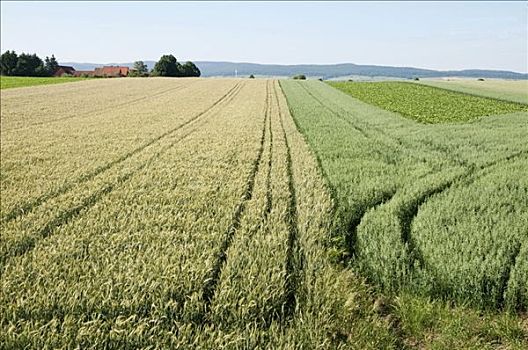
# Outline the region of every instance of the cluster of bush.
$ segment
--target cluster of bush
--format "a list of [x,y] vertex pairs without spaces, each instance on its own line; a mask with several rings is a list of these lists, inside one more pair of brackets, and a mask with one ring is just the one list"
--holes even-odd
[[9,50],[0,55],[0,74],[8,76],[52,76],[58,67],[58,63],[54,56],[46,57],[44,61],[35,54],[30,54],[22,53],[19,55],[14,51],[9,51]]
[[147,66],[143,61],[136,61],[130,71],[129,76],[134,77],[163,76],[170,77],[199,77],[201,73],[197,66],[192,62],[188,61],[181,65],[172,54],[167,55],[163,55],[155,65],[150,73]]
[[[153,69],[150,73],[151,76],[181,77],[199,77],[201,73],[197,66],[192,62],[188,61],[181,65],[172,54],[168,55],[163,55],[155,65]],[[131,75],[134,76],[144,76],[148,75],[148,70],[146,65],[141,61],[139,61],[134,64]]]

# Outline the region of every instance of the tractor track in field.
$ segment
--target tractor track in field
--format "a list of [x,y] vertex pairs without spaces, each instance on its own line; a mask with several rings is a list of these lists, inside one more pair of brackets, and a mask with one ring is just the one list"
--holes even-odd
[[274,95],[278,110],[278,115],[286,149],[286,156],[288,183],[288,187],[290,195],[290,199],[288,205],[287,223],[288,227],[288,239],[286,259],[285,263],[286,273],[284,304],[284,316],[283,321],[292,319],[297,306],[297,292],[302,280],[302,274],[305,258],[299,242],[297,202],[297,195],[295,187],[295,181],[293,173],[293,163],[291,155],[291,150],[286,131],[284,127],[284,116],[280,108],[279,99],[275,83],[273,86]]
[[[259,231],[258,230],[263,228],[268,220],[269,214],[271,213],[273,201],[272,185],[271,185],[273,165],[273,142],[272,119],[271,108],[267,108],[265,112],[268,116],[268,129],[265,138],[269,141],[267,165],[266,184],[265,182],[266,190],[266,200],[259,224],[254,227],[250,232],[250,238]],[[268,85],[266,85],[266,91],[268,100],[271,96]],[[265,164],[263,159],[260,163]]]
[[[501,277],[499,298],[497,301],[497,305],[502,309],[506,309],[506,302],[505,298],[511,276],[512,271],[515,267],[517,263],[517,259],[521,251],[522,243],[518,242],[512,252],[508,258],[508,263],[506,269]],[[518,300],[515,305],[519,308],[520,303]]]
[[[455,185],[461,183],[468,185],[479,179],[481,177],[486,175],[486,171],[494,167],[515,159],[524,155],[528,154],[528,150],[523,150],[502,158],[501,158],[478,167],[473,167],[464,173],[455,177],[436,186],[425,190],[422,195],[400,208],[398,215],[398,219],[400,223],[401,235],[402,242],[407,243],[409,248],[410,257],[409,266],[412,268],[417,261],[422,268],[425,262],[421,251],[414,241],[411,233],[412,229],[412,225],[418,214],[420,208],[428,202],[432,198],[443,193],[451,188]],[[505,282],[506,287],[508,282],[509,278]],[[515,255],[513,259],[515,260]]]
[[418,213],[420,207],[430,198],[437,194],[439,194],[449,188],[456,180],[452,179],[442,183],[439,185],[424,191],[424,193],[410,202],[401,207],[396,215],[400,226],[401,240],[403,243],[407,245],[407,249],[410,256],[408,263],[409,270],[413,270],[416,261],[419,263],[421,269],[424,265],[424,260],[420,249],[417,245],[411,234],[412,224]]
[[143,150],[197,120],[216,106],[223,102],[229,103],[233,96],[237,94],[242,88],[240,84],[237,84],[218,100],[206,109],[179,125],[150,140],[138,147],[126,153],[120,157],[112,161],[100,166],[88,173],[79,177],[73,181],[67,183],[54,190],[47,192],[36,198],[20,205],[12,209],[0,219],[0,224],[5,224],[31,212],[31,211],[45,202],[58,196],[64,194],[73,189],[77,185],[91,180],[97,176],[137,154],[141,153]]
[[355,258],[357,250],[356,246],[357,242],[357,230],[362,221],[365,216],[370,210],[380,206],[387,203],[395,196],[396,190],[388,190],[390,191],[383,192],[378,196],[356,207],[353,213],[348,220],[345,239],[346,247],[351,258]]
[[[273,164],[272,165],[273,159],[273,140],[272,119],[271,114],[272,112],[270,107],[268,110],[269,115],[268,116],[269,126],[268,124],[269,138],[269,151],[268,166],[268,170],[266,178],[266,202],[264,214],[263,222],[266,222],[269,214],[270,214],[272,207],[273,197],[271,185],[272,174]],[[271,93],[267,84],[266,86],[267,94],[269,100],[271,97]]]
[[88,116],[95,114],[105,113],[109,111],[115,111],[120,109],[124,107],[135,105],[146,100],[158,97],[167,94],[167,93],[186,89],[191,86],[197,83],[195,82],[187,85],[180,85],[163,90],[149,95],[136,98],[125,101],[109,107],[95,108],[95,109],[78,114],[66,116],[44,121],[38,122],[23,126],[10,129],[7,130],[11,131],[15,131],[30,128],[36,126],[44,125],[56,122],[74,118],[80,118]]
[[252,164],[250,172],[246,181],[245,188],[242,199],[235,208],[232,217],[231,221],[225,232],[223,241],[216,255],[216,259],[211,270],[207,273],[201,289],[201,297],[204,303],[204,309],[200,317],[203,318],[209,314],[212,302],[216,293],[222,270],[227,258],[227,252],[237,231],[240,227],[242,217],[245,211],[248,201],[252,199],[256,176],[259,170],[265,142],[266,131],[270,112],[270,103],[268,94],[266,94],[265,111],[259,147],[255,158]]
[[[46,224],[31,234],[12,244],[0,258],[0,265],[4,268],[6,263],[10,258],[22,255],[30,251],[35,247],[37,242],[50,236],[59,228],[75,220],[82,212],[91,208],[100,200],[140,171],[151,164],[163,154],[199,129],[198,125],[196,128],[192,129],[157,152],[151,157],[140,165],[135,169],[119,177],[116,182],[111,183],[104,186],[87,197],[78,205],[69,208],[61,212]],[[229,104],[240,91],[243,85],[237,84],[237,85],[205,111],[185,123],[187,125],[196,120],[201,116],[210,111],[222,101],[227,102],[219,108],[222,108]]]

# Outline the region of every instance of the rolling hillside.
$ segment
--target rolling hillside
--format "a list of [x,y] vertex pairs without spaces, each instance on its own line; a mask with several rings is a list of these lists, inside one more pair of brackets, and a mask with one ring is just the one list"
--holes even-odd
[[[483,70],[477,69],[454,71],[441,71],[408,67],[377,66],[375,65],[360,65],[349,63],[325,65],[302,64],[296,65],[284,65],[226,62],[202,61],[196,61],[195,63],[201,71],[203,76],[207,77],[216,76],[222,76],[226,77],[235,75],[235,68],[239,76],[247,76],[251,74],[259,76],[289,76],[297,74],[304,74],[310,77],[319,77],[327,79],[331,78],[351,76],[379,76],[400,78],[427,77],[448,77],[452,76],[482,78],[524,79],[528,79],[528,74],[509,71],[489,70]],[[63,62],[62,64],[70,65],[79,70],[88,70],[105,65],[119,65],[132,66],[133,62],[125,63],[108,63],[104,64],[90,63]],[[154,65],[155,61],[145,61],[150,70]]]

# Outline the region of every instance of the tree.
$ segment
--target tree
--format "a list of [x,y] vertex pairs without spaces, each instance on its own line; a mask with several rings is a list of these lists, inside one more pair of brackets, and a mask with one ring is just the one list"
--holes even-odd
[[306,80],[306,76],[303,74],[298,74],[300,75],[295,75],[293,78],[293,79],[298,80]]
[[59,66],[59,65],[56,59],[53,54],[52,54],[51,58],[50,58],[46,56],[45,61],[45,68],[47,75],[52,76],[57,70]]
[[15,75],[20,76],[45,76],[47,72],[46,71],[43,61],[35,54],[27,54],[23,53],[18,56],[17,63],[15,69]]
[[155,65],[153,71],[152,70],[153,75],[159,76],[176,77],[181,76],[181,65],[177,61],[175,57],[171,54],[169,55],[163,55],[160,59]]
[[0,74],[9,76],[10,75],[14,75],[16,66],[17,66],[18,56],[15,51],[10,51],[8,50],[1,55],[0,60]]
[[249,79],[255,79],[255,77],[252,73],[249,77]]
[[142,61],[135,61],[132,69],[129,75],[132,76],[139,77],[143,77],[148,76],[148,68],[146,64]]
[[198,68],[193,62],[187,61],[186,63],[181,66],[182,73],[181,76],[186,77],[198,77],[202,74]]

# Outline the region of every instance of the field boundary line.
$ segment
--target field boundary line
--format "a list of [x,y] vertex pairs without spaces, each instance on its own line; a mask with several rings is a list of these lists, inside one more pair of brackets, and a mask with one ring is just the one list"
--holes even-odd
[[[5,264],[10,258],[25,254],[34,248],[39,241],[48,237],[58,228],[71,222],[85,210],[90,209],[101,199],[106,195],[111,193],[114,189],[128,180],[133,176],[149,165],[163,154],[195,132],[197,128],[190,130],[179,138],[173,141],[168,145],[158,151],[135,169],[122,176],[118,177],[117,181],[109,184],[107,184],[84,199],[80,205],[68,208],[61,212],[50,221],[31,235],[26,237],[21,241],[15,244],[14,251],[10,252],[10,247],[6,254],[0,257],[0,265],[5,267]],[[242,89],[240,84],[236,84],[228,93],[232,92],[231,99]],[[202,116],[214,107],[224,100],[223,97],[208,109],[199,115]],[[233,92],[237,86],[239,87],[237,91]]]
[[31,200],[12,209],[7,214],[1,215],[0,224],[4,224],[30,212],[35,208],[47,201],[67,192],[72,189],[77,185],[91,180],[98,175],[121,163],[131,157],[141,152],[148,147],[195,121],[223,101],[228,99],[229,95],[233,95],[238,93],[240,89],[234,92],[236,88],[240,86],[239,82],[218,100],[206,109],[187,120],[181,124],[150,140],[140,146],[112,161],[98,167],[86,174],[79,177],[75,180],[59,187],[58,189],[47,192],[33,200]]
[[[324,184],[330,195],[332,202],[330,216],[333,220],[334,223],[331,228],[329,236],[334,237],[338,236],[342,229],[339,225],[336,225],[338,214],[339,216],[339,210],[337,190],[335,186],[331,182],[328,174],[323,166],[321,157],[317,150],[308,139],[305,131],[299,123],[292,109],[287,95],[282,87],[281,81],[279,79],[279,86],[286,103],[286,106],[294,124],[296,130],[301,138],[307,146],[310,154],[315,159],[317,166],[317,171],[323,180]],[[341,259],[343,263],[345,259]]]

